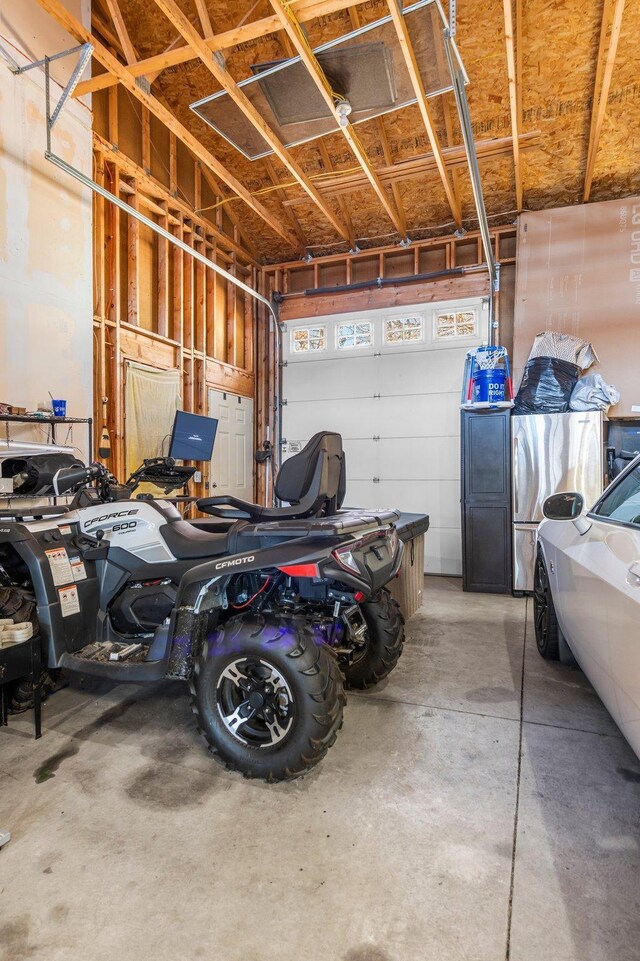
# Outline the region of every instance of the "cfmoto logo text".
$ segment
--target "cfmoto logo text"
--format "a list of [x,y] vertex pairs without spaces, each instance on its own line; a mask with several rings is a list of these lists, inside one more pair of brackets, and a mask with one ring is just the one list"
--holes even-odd
[[218,570],[229,567],[233,567],[235,566],[253,562],[256,556],[252,555],[246,557],[234,559],[217,563],[214,568]]

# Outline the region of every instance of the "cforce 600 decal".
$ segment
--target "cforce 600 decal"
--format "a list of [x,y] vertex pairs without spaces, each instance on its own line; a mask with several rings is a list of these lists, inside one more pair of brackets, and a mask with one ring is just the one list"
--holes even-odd
[[218,570],[225,568],[253,562],[256,556],[252,555],[244,557],[221,562],[220,562],[215,565],[215,569]]
[[132,510],[125,510],[117,512],[113,512],[96,518],[92,518],[84,522],[83,526],[86,528],[110,520],[138,514],[139,510],[137,508]]

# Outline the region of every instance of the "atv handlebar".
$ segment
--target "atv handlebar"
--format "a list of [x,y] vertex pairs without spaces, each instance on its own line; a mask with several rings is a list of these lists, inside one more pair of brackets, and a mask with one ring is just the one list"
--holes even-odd
[[109,474],[104,466],[95,462],[88,467],[62,468],[55,473],[52,483],[53,488],[56,495],[61,495],[67,493],[80,486],[88,484],[94,479]]

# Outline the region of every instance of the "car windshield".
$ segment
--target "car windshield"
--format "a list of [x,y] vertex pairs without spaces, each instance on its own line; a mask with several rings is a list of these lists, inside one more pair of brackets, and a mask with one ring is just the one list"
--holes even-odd
[[640,526],[640,463],[628,474],[605,495],[595,512],[599,516],[605,517],[615,520]]

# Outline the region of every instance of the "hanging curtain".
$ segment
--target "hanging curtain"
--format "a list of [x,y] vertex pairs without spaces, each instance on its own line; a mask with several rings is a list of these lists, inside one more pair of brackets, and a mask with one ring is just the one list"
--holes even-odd
[[181,374],[180,369],[160,370],[132,362],[127,362],[125,373],[125,463],[127,476],[141,464],[143,459],[167,454],[175,412],[181,407]]

